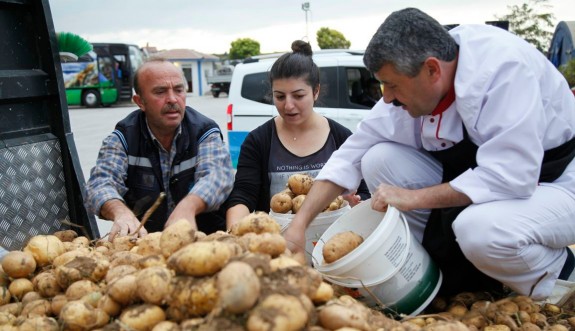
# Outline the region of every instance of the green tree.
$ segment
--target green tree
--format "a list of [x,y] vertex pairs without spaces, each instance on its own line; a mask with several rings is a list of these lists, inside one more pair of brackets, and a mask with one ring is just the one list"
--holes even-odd
[[529,2],[519,5],[507,6],[512,12],[500,17],[496,15],[496,19],[509,21],[509,28],[510,32],[514,33],[533,45],[543,53],[547,51],[553,32],[548,30],[553,28],[554,14],[547,12],[551,5],[547,4],[548,0],[529,0]]
[[336,30],[330,29],[326,27],[323,27],[318,30],[316,35],[318,44],[321,49],[349,49],[351,42],[346,39],[342,33]]
[[260,55],[260,44],[259,42],[249,38],[239,38],[232,42],[231,41],[231,46],[229,54],[229,59],[243,59],[251,56]]
[[559,67],[560,72],[563,74],[567,81],[570,87],[575,87],[575,58],[573,58],[565,64]]

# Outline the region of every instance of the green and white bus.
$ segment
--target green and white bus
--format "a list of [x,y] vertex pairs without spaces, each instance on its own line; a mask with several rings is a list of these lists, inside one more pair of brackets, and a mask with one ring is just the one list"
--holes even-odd
[[131,100],[133,93],[133,76],[137,68],[143,63],[145,55],[139,47],[135,45],[116,43],[93,43],[93,50],[78,59],[78,61],[61,63],[68,105],[79,105],[89,107],[109,106],[118,102]]

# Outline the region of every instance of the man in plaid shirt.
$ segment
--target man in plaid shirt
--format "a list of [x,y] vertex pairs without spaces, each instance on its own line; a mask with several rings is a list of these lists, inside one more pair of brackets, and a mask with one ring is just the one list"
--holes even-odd
[[[87,194],[85,204],[89,210],[100,217],[114,222],[110,233],[109,240],[138,231],[137,235],[142,236],[150,232],[160,231],[180,219],[185,218],[197,229],[206,233],[225,230],[225,220],[216,212],[233,188],[233,171],[229,153],[226,149],[220,129],[214,121],[185,105],[187,85],[181,70],[170,62],[160,58],[152,58],[139,68],[134,79],[135,94],[133,100],[140,108],[130,114],[116,125],[114,132],[104,139],[96,164],[92,171],[86,188]],[[139,217],[152,206],[162,191],[166,197],[141,229]]]

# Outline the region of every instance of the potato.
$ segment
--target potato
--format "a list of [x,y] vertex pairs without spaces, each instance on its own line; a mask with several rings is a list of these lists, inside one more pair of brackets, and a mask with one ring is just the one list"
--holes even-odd
[[280,192],[278,193],[273,195],[270,202],[270,208],[273,212],[280,213],[287,213],[292,210],[292,197],[286,193],[284,192]]
[[37,265],[33,255],[31,253],[19,251],[10,251],[5,255],[1,261],[2,263],[2,268],[5,274],[13,278],[26,278],[30,276],[35,270]]
[[258,253],[270,255],[272,257],[277,257],[285,251],[287,247],[287,243],[283,236],[279,234],[273,233],[264,233],[260,234],[252,233],[248,233],[239,238],[241,242],[251,253]]
[[302,330],[309,320],[309,316],[305,306],[297,297],[290,295],[283,295],[274,293],[267,297],[250,312],[246,325],[248,331],[271,330],[280,330],[291,331]]
[[4,271],[0,262],[0,286],[8,286],[10,282],[10,278],[9,277]]
[[167,258],[173,253],[179,249],[195,241],[196,241],[196,235],[197,231],[193,228],[191,223],[186,219],[180,219],[168,227],[163,230],[160,239],[160,248],[163,255]]
[[292,201],[292,212],[295,214],[299,211],[306,197],[307,196],[302,194],[295,197]]
[[34,257],[38,266],[42,267],[52,263],[55,258],[65,252],[65,247],[61,240],[57,237],[53,235],[39,235],[32,237],[22,251],[31,253]]
[[212,311],[215,308],[218,301],[218,291],[215,277],[205,277],[201,278],[186,276],[177,276],[172,279],[170,286],[170,298],[168,311],[168,315],[171,315],[170,320],[182,321],[184,319],[205,315]]
[[326,211],[334,211],[339,209],[343,206],[345,201],[342,196],[339,196],[331,202],[325,210]]
[[25,305],[31,301],[33,301],[39,299],[43,299],[43,298],[39,293],[35,291],[33,291],[25,293],[21,300],[22,304]]
[[136,282],[137,284],[137,295],[143,302],[156,305],[163,305],[169,297],[169,284],[171,283],[172,275],[172,271],[166,267],[160,266],[145,268],[137,274]]
[[171,321],[162,321],[155,325],[152,329],[152,331],[179,331],[181,330],[180,326],[176,323]]
[[0,286],[0,306],[10,303],[11,298],[11,294],[7,287],[3,286]]
[[91,251],[87,248],[78,248],[70,251],[68,251],[60,255],[53,260],[52,265],[54,267],[58,267],[67,263],[80,256],[89,256]]
[[130,330],[145,331],[151,330],[157,324],[165,320],[166,316],[164,310],[158,306],[150,304],[143,304],[130,307],[124,310],[120,316],[119,319],[123,325],[127,326]]
[[0,306],[0,313],[4,312],[9,313],[15,316],[18,316],[22,310],[22,306],[23,306],[21,302],[15,302],[6,304]]
[[231,230],[231,234],[237,236],[241,236],[247,233],[252,232],[258,234],[267,232],[270,233],[280,233],[281,228],[279,224],[268,214],[264,212],[259,211],[245,216],[232,226]]
[[136,275],[132,274],[127,275],[118,277],[112,283],[108,284],[106,289],[105,294],[109,295],[112,299],[121,305],[125,306],[136,301],[137,299],[137,279]]
[[57,320],[51,317],[43,316],[35,316],[21,321],[17,326],[19,331],[35,331],[39,330],[48,331],[57,331],[62,330],[58,324]]
[[308,194],[308,193],[311,188],[313,184],[313,179],[311,176],[304,174],[294,174],[289,177],[287,184],[288,188],[296,195],[304,195]]
[[68,301],[68,300],[65,294],[58,294],[51,298],[51,310],[54,315],[57,316],[60,314],[61,310],[63,307]]
[[78,237],[78,234],[73,230],[60,230],[62,231],[57,231],[52,234],[57,237],[63,242],[72,242],[74,239]]
[[360,330],[371,330],[369,322],[370,310],[353,299],[345,297],[341,297],[341,298],[330,301],[318,312],[318,320],[320,325],[329,330],[335,330],[346,327],[351,327]]
[[161,240],[162,232],[154,232],[147,235],[143,237],[138,239],[137,243],[138,249],[138,254],[145,256],[162,254],[160,242]]
[[100,287],[95,283],[89,280],[85,279],[84,280],[80,280],[73,283],[67,288],[65,293],[69,301],[77,300],[90,293],[100,291]]
[[105,277],[105,282],[109,284],[110,284],[116,279],[123,276],[135,273],[139,270],[135,266],[131,265],[119,265],[112,268],[110,268]]
[[25,278],[17,278],[19,279],[14,279],[10,284],[8,288],[9,291],[11,295],[21,300],[22,298],[25,294],[34,290],[34,287],[32,283],[29,279]]
[[29,302],[23,305],[23,308],[20,316],[28,317],[41,316],[50,316],[52,313],[51,309],[51,305],[49,301],[45,299],[38,299]]
[[243,262],[235,261],[228,264],[219,272],[216,283],[219,294],[219,305],[225,310],[233,314],[243,313],[252,308],[258,300],[261,287],[259,279],[251,266]]
[[91,330],[103,326],[108,323],[109,317],[105,312],[100,309],[93,307],[87,303],[79,300],[74,301],[70,301],[63,306],[59,316],[59,320],[64,330],[68,330],[72,331],[79,330]]
[[137,265],[139,269],[144,269],[149,267],[160,266],[166,266],[166,260],[163,255],[149,255],[143,257],[137,261]]
[[274,271],[295,266],[300,266],[303,264],[291,257],[284,255],[280,255],[270,261],[270,266],[272,271]]
[[351,231],[344,232],[338,233],[331,237],[324,245],[322,250],[323,258],[326,263],[331,263],[336,261],[347,254],[352,251],[356,248],[363,242],[363,238],[359,235]]
[[228,261],[233,255],[231,247],[226,243],[211,241],[202,241],[189,244],[177,251],[168,258],[167,265],[178,274],[200,277],[212,275],[221,270],[226,265]]
[[103,295],[100,299],[97,304],[97,308],[101,309],[102,310],[112,317],[118,316],[121,312],[122,310],[122,306],[108,295]]
[[323,304],[327,302],[333,298],[334,296],[334,291],[333,287],[329,284],[327,283],[322,281],[320,285],[315,293],[311,298],[312,302],[317,305]]
[[113,253],[110,258],[110,264],[109,268],[112,268],[119,265],[131,265],[136,267],[138,266],[138,262],[143,256],[133,252],[127,251],[120,251]]
[[56,278],[60,286],[64,289],[73,283],[80,280],[87,279],[96,282],[98,282],[105,277],[110,266],[110,262],[104,259],[98,259],[86,256],[78,256],[69,262],[56,268],[55,273]]

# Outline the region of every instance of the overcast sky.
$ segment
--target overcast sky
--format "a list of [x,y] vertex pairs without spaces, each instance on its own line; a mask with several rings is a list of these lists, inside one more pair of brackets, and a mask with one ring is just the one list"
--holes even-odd
[[[231,42],[239,38],[251,38],[259,42],[262,53],[288,51],[292,40],[309,38],[313,48],[318,49],[315,39],[315,33],[321,26],[340,31],[351,43],[351,49],[364,49],[377,28],[391,12],[407,7],[417,7],[434,17],[442,24],[482,23],[493,20],[510,12],[508,6],[524,4],[526,0],[323,0],[144,0],[49,0],[56,32],[64,31],[78,34],[91,42],[119,42],[136,44],[142,47],[148,45],[163,49],[186,48],[209,54],[229,52]],[[556,22],[575,20],[575,0],[549,0],[549,12],[554,13]],[[304,2],[309,2],[309,11],[301,10]]]

